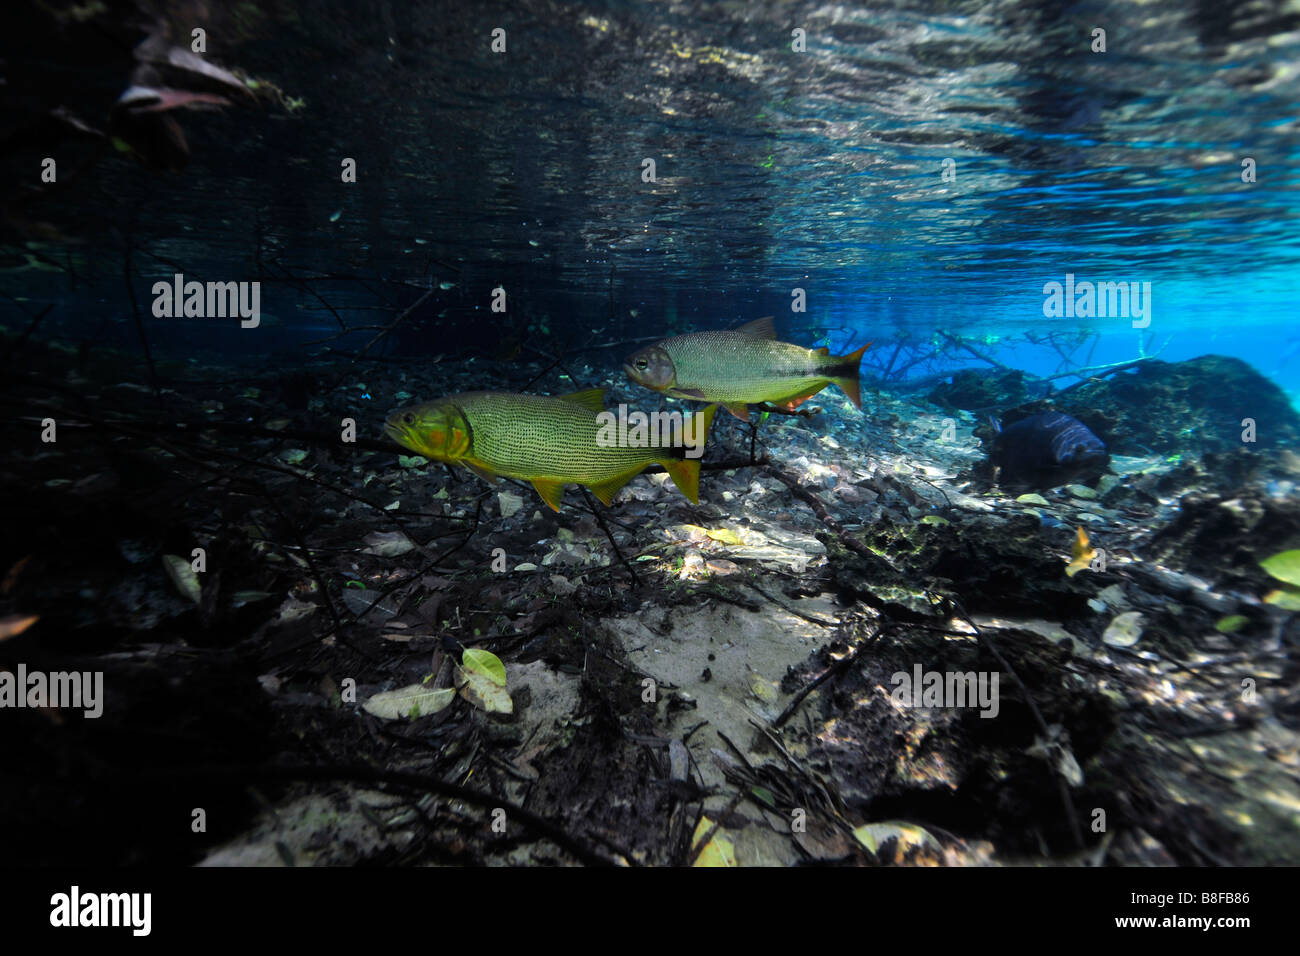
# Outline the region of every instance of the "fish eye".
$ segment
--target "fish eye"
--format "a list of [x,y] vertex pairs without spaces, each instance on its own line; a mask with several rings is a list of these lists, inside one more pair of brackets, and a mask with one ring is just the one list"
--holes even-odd
[[643,371],[648,368],[648,362],[645,358],[641,358],[636,361],[635,365],[637,369]]
[[409,411],[402,416],[402,420],[405,424],[410,425],[414,425],[416,420],[414,414]]

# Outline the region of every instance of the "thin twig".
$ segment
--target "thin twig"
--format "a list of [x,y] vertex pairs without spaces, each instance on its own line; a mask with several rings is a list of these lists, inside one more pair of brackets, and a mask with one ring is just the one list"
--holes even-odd
[[[992,641],[973,620],[956,597],[944,595],[946,599],[975,633],[978,639],[993,655],[1001,667],[1007,671],[1024,696],[1028,707],[1039,728],[1045,745],[1051,738],[1049,728],[1031,693],[1010,663],[996,647]],[[1063,774],[1057,766],[1049,760],[1049,765],[1056,779],[1069,825],[1077,847],[1082,850],[1085,846],[1068,784]]]
[[639,589],[641,585],[640,580],[632,566],[624,556],[618,545],[603,516],[597,508],[596,504],[586,487],[579,486],[589,508],[602,530],[606,535],[619,561],[629,573],[634,586]]

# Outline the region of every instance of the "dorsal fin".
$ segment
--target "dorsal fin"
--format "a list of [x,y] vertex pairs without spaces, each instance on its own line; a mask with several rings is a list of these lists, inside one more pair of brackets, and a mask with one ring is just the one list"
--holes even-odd
[[735,331],[739,333],[765,339],[777,339],[773,316],[765,316],[738,327]]
[[599,412],[604,410],[604,402],[605,388],[591,388],[561,395],[556,397],[582,406],[592,411]]

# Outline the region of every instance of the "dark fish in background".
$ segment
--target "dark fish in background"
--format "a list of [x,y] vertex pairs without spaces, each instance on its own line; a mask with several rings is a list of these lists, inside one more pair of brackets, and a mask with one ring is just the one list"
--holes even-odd
[[1109,462],[1109,455],[1105,444],[1079,420],[1060,412],[1042,412],[1020,420],[1004,428],[996,421],[992,421],[996,434],[989,459],[999,470],[1000,480],[1004,483],[1051,487],[1083,475],[1102,471]]

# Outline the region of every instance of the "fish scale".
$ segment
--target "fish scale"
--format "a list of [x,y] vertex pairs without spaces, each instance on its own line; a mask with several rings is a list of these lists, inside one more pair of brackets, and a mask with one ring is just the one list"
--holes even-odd
[[[393,413],[384,431],[397,442],[433,460],[463,465],[491,482],[499,476],[529,480],[547,504],[558,512],[566,483],[587,486],[604,504],[610,504],[618,490],[650,464],[662,465],[675,485],[693,502],[698,502],[699,459],[687,457],[685,447],[646,447],[602,443],[603,389],[591,389],[564,396],[551,397],[499,392],[468,392]],[[690,436],[703,445],[715,407],[699,412],[697,428]],[[687,435],[669,434],[659,439],[686,441]]]
[[832,383],[838,386],[856,407],[860,407],[859,362],[868,345],[846,355],[831,355],[827,348],[813,349],[778,340],[771,317],[765,317],[733,330],[693,332],[665,339],[630,356],[623,366],[628,377],[639,384],[677,398],[720,403],[742,420],[749,420],[748,405],[768,402],[791,410]]
[[839,357],[822,354],[795,344],[730,333],[703,332],[683,335],[662,345],[672,359],[677,369],[679,382],[690,388],[692,383],[718,380],[709,392],[710,401],[737,402],[775,401],[790,397],[809,388],[811,379],[842,362]]
[[471,455],[500,474],[528,477],[542,474],[575,483],[600,482],[639,464],[647,465],[665,456],[665,449],[602,447],[597,444],[598,423],[595,413],[580,405],[560,398],[506,393],[478,392],[455,397],[452,401],[465,415],[471,427]]

